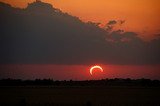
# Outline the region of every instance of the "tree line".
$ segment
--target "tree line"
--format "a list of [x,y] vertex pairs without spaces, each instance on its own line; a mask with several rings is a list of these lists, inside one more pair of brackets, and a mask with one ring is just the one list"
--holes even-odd
[[144,86],[148,87],[152,86],[156,87],[160,87],[160,80],[155,80],[147,79],[141,78],[143,79],[131,79],[129,78],[125,79],[119,78],[115,78],[113,79],[109,79],[93,80],[86,80],[80,81],[68,80],[58,81],[60,80],[46,79],[40,79],[30,80],[14,79],[1,79],[0,82],[0,86]]

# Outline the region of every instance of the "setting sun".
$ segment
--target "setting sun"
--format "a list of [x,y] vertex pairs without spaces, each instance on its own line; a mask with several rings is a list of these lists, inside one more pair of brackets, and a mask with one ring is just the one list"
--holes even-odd
[[103,68],[101,66],[95,65],[97,66],[92,66],[90,69],[90,74],[93,75],[94,68],[95,69],[100,69],[101,72],[103,72]]

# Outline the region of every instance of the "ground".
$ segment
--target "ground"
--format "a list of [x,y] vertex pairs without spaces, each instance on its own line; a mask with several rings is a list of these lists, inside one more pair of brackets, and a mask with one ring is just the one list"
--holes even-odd
[[43,86],[35,86],[37,87],[31,86],[27,86],[29,87],[0,87],[0,105],[9,105],[14,106],[12,105],[17,105],[26,106],[24,105],[31,106],[60,106],[120,106],[138,106],[160,106],[160,100],[159,102],[160,96],[160,88],[158,87],[119,87],[69,87],[63,87]]

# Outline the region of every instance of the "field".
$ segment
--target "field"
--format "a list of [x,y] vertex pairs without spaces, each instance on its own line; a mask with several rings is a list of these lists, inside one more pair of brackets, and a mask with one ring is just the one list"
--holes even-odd
[[29,86],[27,87],[0,87],[0,105],[3,106],[9,105],[11,106],[15,105],[24,106],[72,106],[160,106],[160,88],[158,87],[107,87],[62,87],[42,86],[35,87],[33,86]]

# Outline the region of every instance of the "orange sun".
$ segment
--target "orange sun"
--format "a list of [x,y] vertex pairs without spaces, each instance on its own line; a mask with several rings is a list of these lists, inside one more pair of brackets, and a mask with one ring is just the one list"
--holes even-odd
[[103,72],[103,68],[100,66],[96,65],[90,68],[90,73],[92,76],[94,69],[100,69],[101,72]]

